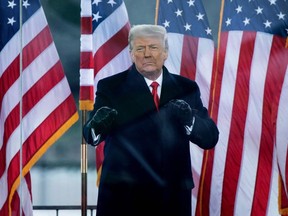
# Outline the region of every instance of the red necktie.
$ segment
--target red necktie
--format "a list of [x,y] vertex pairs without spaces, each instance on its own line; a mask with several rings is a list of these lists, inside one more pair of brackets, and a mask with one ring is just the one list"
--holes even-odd
[[157,88],[159,85],[158,83],[154,81],[155,82],[152,82],[150,86],[152,87],[152,93],[155,105],[158,111],[159,105],[159,97],[157,93]]

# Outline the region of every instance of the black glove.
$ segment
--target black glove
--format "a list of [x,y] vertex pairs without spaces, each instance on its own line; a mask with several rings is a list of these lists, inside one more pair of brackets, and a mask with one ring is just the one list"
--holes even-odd
[[110,130],[117,115],[118,114],[116,110],[105,106],[98,109],[94,115],[90,123],[90,127],[93,128],[96,134],[96,135],[101,134],[107,134]]
[[185,126],[186,125],[191,126],[193,117],[193,113],[191,108],[189,104],[183,100],[178,99],[174,99],[170,101],[169,100],[168,107],[169,111],[175,118],[178,121],[183,125]]

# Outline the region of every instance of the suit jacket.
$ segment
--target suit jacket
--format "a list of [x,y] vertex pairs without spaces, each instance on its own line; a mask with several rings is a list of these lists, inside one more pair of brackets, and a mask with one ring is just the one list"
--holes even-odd
[[[172,74],[163,66],[163,80],[160,101],[160,108],[158,113],[155,107],[152,95],[142,75],[136,69],[134,64],[129,70],[120,73],[98,81],[94,109],[90,114],[91,118],[99,108],[105,106],[116,109],[118,114],[110,133],[105,136],[104,160],[102,168],[100,183],[117,184],[125,183],[135,185],[150,185],[162,187],[167,187],[171,186],[186,189],[190,189],[194,186],[192,177],[189,144],[189,140],[204,149],[209,149],[214,147],[218,140],[218,130],[215,124],[208,114],[207,110],[203,105],[200,98],[200,93],[198,85],[193,81],[178,75]],[[195,115],[196,119],[191,136],[186,135],[184,127],[174,117],[166,103],[173,99],[183,99],[190,105],[192,109],[197,110]],[[89,124],[89,119],[83,130],[84,136],[87,142],[92,143]]]

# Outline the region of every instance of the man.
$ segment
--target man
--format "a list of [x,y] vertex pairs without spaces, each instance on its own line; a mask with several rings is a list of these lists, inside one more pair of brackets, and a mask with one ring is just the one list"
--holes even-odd
[[[98,197],[97,216],[137,216],[141,215],[174,216],[191,216],[191,190],[194,186],[192,177],[189,146],[191,141],[204,149],[209,149],[214,147],[218,141],[218,130],[215,124],[209,116],[207,110],[202,104],[198,85],[193,81],[169,72],[164,65],[168,55],[167,33],[164,27],[153,25],[137,25],[131,28],[129,36],[130,55],[134,65],[128,70],[98,81],[94,109],[90,114],[90,118],[84,126],[83,133],[87,142],[94,145],[105,139],[104,159],[100,181]],[[158,83],[158,88],[153,90],[150,86],[154,81]]]

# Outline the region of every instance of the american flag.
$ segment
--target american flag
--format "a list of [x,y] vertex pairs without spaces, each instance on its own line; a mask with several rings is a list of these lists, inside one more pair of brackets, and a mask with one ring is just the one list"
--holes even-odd
[[[80,60],[80,94],[79,98],[80,104],[80,110],[92,110],[93,108],[95,94],[97,83],[101,79],[128,69],[132,63],[130,57],[128,46],[128,35],[130,27],[130,24],[125,4],[122,0],[81,0],[81,29]],[[97,170],[101,170],[100,168],[104,157],[103,154],[103,150],[104,142],[96,147],[96,162]]]
[[[22,7],[20,11],[20,1],[10,0],[2,0],[0,3],[0,30],[1,34],[0,47],[0,159],[0,215],[20,215],[20,210],[25,216],[32,215],[32,200],[30,174],[30,169],[54,142],[73,124],[78,120],[78,115],[75,102],[66,78],[42,8],[38,0],[25,0],[21,2]],[[19,25],[22,19],[23,25]]]
[[92,110],[93,108],[96,87],[99,80],[103,78],[117,73],[126,70],[131,64],[128,48],[128,34],[130,26],[125,4],[122,0],[81,0],[81,29],[80,60],[80,110]]
[[[210,91],[212,78],[214,51],[215,49],[212,35],[212,31],[209,25],[207,16],[205,10],[201,1],[197,0],[161,0],[157,2],[156,9],[157,7],[156,16],[157,24],[162,25],[165,27],[168,33],[169,55],[165,63],[166,66],[170,72],[184,76],[196,81],[198,84],[201,91],[201,96],[204,106],[208,107],[209,103]],[[200,193],[199,189],[200,177],[204,155],[203,150],[191,143],[190,148],[191,152],[192,170],[195,187],[192,191],[192,215],[195,215],[198,193]]]
[[287,77],[288,50],[285,46],[288,33],[288,2],[284,0],[251,0],[247,1],[235,0],[223,0],[220,17],[221,32],[218,43],[216,69],[214,75],[216,83],[214,90],[213,106],[212,111],[213,117],[217,122],[220,133],[220,138],[213,154],[210,154],[202,178],[204,188],[197,209],[203,215],[264,215],[273,216],[283,214],[287,205],[278,208],[278,190],[280,186],[278,182],[279,173],[283,184],[281,186],[283,198],[287,198],[287,148],[288,144],[287,105],[288,82]]

